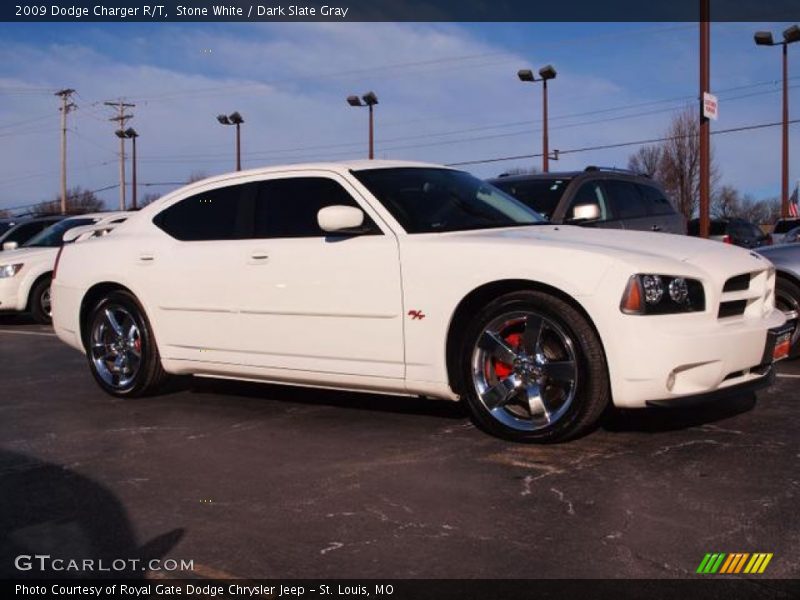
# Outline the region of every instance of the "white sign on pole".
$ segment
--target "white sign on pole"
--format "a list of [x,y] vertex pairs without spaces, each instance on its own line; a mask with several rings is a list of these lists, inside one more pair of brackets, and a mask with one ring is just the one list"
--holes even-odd
[[703,117],[716,121],[718,118],[718,100],[716,96],[706,92],[703,95]]

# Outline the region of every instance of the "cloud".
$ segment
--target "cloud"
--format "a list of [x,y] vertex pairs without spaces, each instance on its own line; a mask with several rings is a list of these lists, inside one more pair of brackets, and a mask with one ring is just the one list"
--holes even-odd
[[[216,123],[215,115],[237,110],[244,116],[243,145],[245,166],[364,156],[368,126],[365,112],[346,105],[346,95],[374,90],[381,100],[376,115],[377,156],[446,162],[540,152],[540,85],[520,84],[515,75],[517,68],[554,62],[560,73],[551,86],[551,148],[570,149],[659,136],[666,128],[670,110],[682,102],[580,116],[604,108],[686,95],[696,80],[679,67],[692,55],[693,31],[655,39],[656,50],[633,52],[639,38],[621,47],[610,38],[582,44],[552,44],[540,35],[541,42],[511,50],[494,27],[481,30],[453,24],[345,23],[174,26],[88,26],[70,28],[78,41],[64,42],[64,38],[3,41],[0,53],[0,207],[17,206],[52,197],[58,189],[59,121],[56,98],[42,88],[75,87],[78,109],[69,116],[69,183],[96,190],[117,183],[117,139],[113,136],[112,111],[102,103],[122,96],[137,104],[132,122],[139,137],[139,181],[149,183],[184,181],[191,172],[219,173],[233,168],[233,131]],[[752,136],[762,147],[750,148],[729,138],[716,144],[725,176],[741,188],[763,189],[777,177],[769,173],[772,154],[764,151],[775,131]],[[625,166],[631,148],[566,155],[556,166],[567,169],[593,164]],[[726,124],[763,120],[763,98],[721,104]],[[493,175],[510,166],[540,163],[538,158],[473,167],[476,175]],[[116,205],[117,190],[102,192],[109,206]],[[552,24],[539,24],[539,30],[551,36]],[[647,112],[629,119],[596,121]],[[166,191],[166,186],[141,191]],[[758,165],[757,173],[744,165]]]

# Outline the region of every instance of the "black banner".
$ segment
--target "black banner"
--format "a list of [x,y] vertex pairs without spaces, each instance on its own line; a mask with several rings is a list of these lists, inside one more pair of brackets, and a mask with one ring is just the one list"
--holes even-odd
[[[23,1],[1,5],[0,21],[50,22],[54,21],[167,22],[237,21],[242,22],[303,21],[355,22],[374,21],[443,22],[451,21],[470,22],[552,22],[556,21],[589,22],[698,21],[701,0],[648,1],[644,0],[547,0],[365,0],[331,0],[325,3],[314,0],[292,4],[279,2],[267,3],[250,0],[161,0],[161,4],[147,4],[131,2],[103,2],[80,0],[58,0],[46,2]],[[800,2],[796,0],[710,0],[710,12],[712,21],[794,21],[800,19]]]
[[791,580],[747,579],[720,577],[694,580],[379,580],[370,579],[362,580],[170,580],[164,579],[142,580],[81,580],[3,581],[2,597],[29,598],[179,598],[278,599],[285,600],[352,599],[367,598],[389,600],[503,600],[611,598],[618,600],[657,600],[663,598],[702,598],[706,600],[767,599],[779,600],[800,597],[800,582]]

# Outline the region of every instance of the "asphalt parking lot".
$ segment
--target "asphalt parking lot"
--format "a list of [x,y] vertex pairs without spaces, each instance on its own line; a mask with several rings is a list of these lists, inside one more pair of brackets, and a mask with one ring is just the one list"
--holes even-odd
[[50,330],[18,317],[0,317],[0,575],[15,575],[11,557],[24,548],[67,554],[89,548],[108,556],[148,555],[194,560],[193,577],[300,578],[538,578],[542,577],[691,578],[706,552],[774,552],[767,574],[775,579],[800,577],[800,362],[781,364],[774,387],[700,408],[611,413],[599,430],[572,443],[549,446],[513,445],[477,431],[459,405],[435,401],[209,380],[189,381],[175,391],[155,398],[123,401],[106,396],[95,386],[82,356],[60,343]]

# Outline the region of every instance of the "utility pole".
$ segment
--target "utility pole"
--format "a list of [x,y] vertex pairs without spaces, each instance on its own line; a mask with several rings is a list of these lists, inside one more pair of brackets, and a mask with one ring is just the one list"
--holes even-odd
[[62,215],[66,215],[67,193],[66,157],[67,147],[67,114],[72,110],[76,108],[75,104],[71,102],[71,96],[76,90],[67,88],[58,91],[54,94],[60,97],[62,103],[60,108],[61,116],[61,186],[60,211]]
[[[104,102],[105,105],[116,108],[118,113],[117,116],[108,119],[113,122],[117,122],[119,130],[125,130],[126,121],[134,116],[125,113],[126,108],[134,108],[136,104],[126,103],[121,99],[115,102],[110,101]],[[120,136],[120,162],[119,166],[120,182],[120,210],[124,211],[126,207],[125,162],[125,153],[124,138]]]
[[700,0],[700,95],[699,100],[700,138],[699,143],[700,147],[699,182],[699,221],[701,237],[708,238],[709,234],[710,182],[710,120],[704,116],[704,100],[705,94],[710,92],[710,0]]

